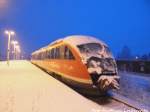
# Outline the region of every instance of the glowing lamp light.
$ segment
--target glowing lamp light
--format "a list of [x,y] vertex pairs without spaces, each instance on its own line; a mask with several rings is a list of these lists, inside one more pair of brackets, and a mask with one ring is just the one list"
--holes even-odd
[[6,30],[5,33],[6,34],[10,35],[14,35],[16,33],[14,31],[10,31]]
[[11,41],[11,44],[16,45],[18,44],[18,41],[13,41],[15,40]]

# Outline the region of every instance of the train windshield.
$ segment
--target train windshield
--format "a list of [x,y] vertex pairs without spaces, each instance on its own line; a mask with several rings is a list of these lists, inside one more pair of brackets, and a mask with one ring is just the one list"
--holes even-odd
[[89,57],[93,55],[103,58],[103,57],[108,58],[112,57],[112,54],[110,50],[107,46],[99,44],[100,43],[87,43],[89,44],[84,44],[76,46],[79,48],[80,52],[84,58],[85,56],[88,57]]
[[103,48],[100,44],[96,43],[89,43],[80,45],[76,46],[78,47],[81,53],[82,54],[86,54],[97,53],[101,52]]
[[109,58],[110,56],[111,58],[112,54],[110,50],[109,47],[105,46],[104,45],[105,55],[106,53]]

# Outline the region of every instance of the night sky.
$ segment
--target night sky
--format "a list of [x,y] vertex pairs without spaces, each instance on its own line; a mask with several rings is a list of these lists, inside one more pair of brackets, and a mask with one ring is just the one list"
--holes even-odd
[[94,36],[106,42],[110,47],[115,55],[119,52],[124,45],[126,45],[130,47],[134,55],[138,54],[142,54],[150,52],[150,0],[0,0],[0,51],[4,56],[6,53],[7,37],[4,33],[4,29],[10,29],[15,30],[16,34],[13,38],[19,41],[21,45],[22,50],[27,54],[29,54],[33,51],[48,44],[56,39],[61,38],[65,36],[77,34],[84,35],[89,35]]

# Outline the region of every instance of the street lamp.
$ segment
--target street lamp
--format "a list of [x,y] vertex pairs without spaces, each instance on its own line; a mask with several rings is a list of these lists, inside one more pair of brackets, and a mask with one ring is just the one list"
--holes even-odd
[[13,31],[10,31],[6,30],[5,33],[6,34],[8,35],[8,43],[7,56],[7,63],[9,67],[9,63],[10,53],[10,44],[11,36],[15,34]]
[[19,59],[21,51],[20,48],[20,46],[18,45],[15,46],[16,55],[16,59]]
[[16,46],[18,43],[18,41],[13,41],[15,40],[11,41],[12,46],[13,44],[13,50],[14,48],[13,52],[14,56],[13,54],[13,59],[15,60],[16,55],[15,57],[16,53]]

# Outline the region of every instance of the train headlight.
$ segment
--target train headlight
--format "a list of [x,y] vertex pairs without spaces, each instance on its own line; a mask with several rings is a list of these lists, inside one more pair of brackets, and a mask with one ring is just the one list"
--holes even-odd
[[83,59],[81,60],[83,64],[87,64],[87,60],[85,58],[81,58]]

